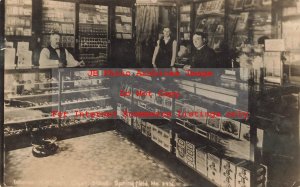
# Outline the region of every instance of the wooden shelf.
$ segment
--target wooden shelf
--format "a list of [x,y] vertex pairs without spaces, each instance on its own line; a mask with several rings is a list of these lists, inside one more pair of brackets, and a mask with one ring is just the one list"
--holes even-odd
[[4,125],[9,125],[13,124],[24,123],[36,121],[46,120],[53,119],[51,116],[49,117],[44,117],[32,119],[26,120],[12,121],[4,122]]
[[65,105],[79,104],[80,103],[93,102],[98,101],[111,99],[111,97],[103,97],[103,98],[88,100],[80,101],[68,102],[62,103],[62,106]]

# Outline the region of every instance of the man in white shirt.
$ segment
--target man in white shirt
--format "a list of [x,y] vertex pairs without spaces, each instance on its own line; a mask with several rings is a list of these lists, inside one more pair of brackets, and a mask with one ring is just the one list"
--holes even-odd
[[65,48],[61,47],[60,46],[61,38],[59,33],[57,32],[53,32],[50,36],[50,45],[46,48],[42,49],[41,54],[40,52],[40,57],[39,61],[40,67],[82,67],[86,64],[82,61],[78,62]]

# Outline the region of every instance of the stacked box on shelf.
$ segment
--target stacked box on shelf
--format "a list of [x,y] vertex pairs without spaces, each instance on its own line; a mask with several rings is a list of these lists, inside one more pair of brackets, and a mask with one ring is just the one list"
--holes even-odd
[[[108,36],[108,7],[104,6],[88,4],[79,4],[79,44],[80,52],[81,60],[84,60],[87,66],[91,67],[94,66],[106,64],[107,60]],[[89,57],[86,56],[89,54],[93,55]]]
[[220,182],[221,180],[221,185],[222,187],[235,186],[236,176],[236,172],[237,166],[245,162],[244,160],[236,159],[228,157],[224,157],[223,159],[222,157],[221,168],[221,177]]
[[128,116],[124,115],[124,111],[128,111],[129,113],[129,109],[125,106],[119,103],[118,102],[117,109],[117,114],[118,118],[119,118],[125,122],[126,124],[131,125],[132,121],[131,123],[132,119],[131,121],[132,118]]
[[180,101],[177,101],[176,99],[175,104],[175,111],[176,123],[182,126],[184,126],[185,121],[186,121],[185,117],[182,116],[184,109],[184,103]]
[[116,6],[115,26],[116,32],[116,38],[121,39],[132,39],[132,23],[131,8],[127,7]]
[[31,36],[32,32],[31,33],[32,23],[31,19],[32,17],[32,1],[30,0],[25,0],[19,1],[5,1],[6,5],[5,18],[5,35],[9,36],[9,35],[30,36]]
[[151,139],[156,143],[168,151],[171,152],[171,142],[172,133],[170,124],[165,124],[160,126],[152,125],[151,130]]
[[150,138],[151,138],[151,129],[153,125],[153,124],[147,121],[148,122],[142,122],[141,124],[141,128],[142,134]]
[[195,168],[195,162],[196,164],[195,157],[196,159],[195,154],[196,156],[195,145],[193,143],[186,141],[186,150],[185,161],[187,164],[188,165],[193,168]]
[[176,156],[182,160],[189,166],[193,168],[196,168],[196,148],[199,147],[203,147],[202,143],[193,139],[193,137],[189,136],[189,132],[188,134],[186,131],[182,133],[177,133],[175,134],[176,148]]
[[143,122],[141,118],[135,117],[133,119],[133,128],[135,128],[137,130],[141,131],[142,125]]
[[[265,186],[266,180],[267,169],[263,165],[259,165],[251,162],[249,161],[250,162],[245,162],[237,166],[236,175],[236,187],[247,187],[256,186],[261,187]],[[258,178],[253,178],[256,176]]]
[[164,104],[164,97],[157,94],[155,96],[155,104],[159,106],[163,106]]
[[208,167],[207,173],[207,177],[216,184],[219,185],[222,183],[220,181],[221,177],[221,155],[219,155],[216,151],[212,151],[207,153],[207,169]]
[[176,157],[182,160],[183,161],[185,161],[186,147],[186,141],[183,139],[177,136],[177,133],[176,135]]
[[200,173],[205,176],[207,176],[207,151],[205,146],[203,147],[200,146],[196,148],[195,169]]

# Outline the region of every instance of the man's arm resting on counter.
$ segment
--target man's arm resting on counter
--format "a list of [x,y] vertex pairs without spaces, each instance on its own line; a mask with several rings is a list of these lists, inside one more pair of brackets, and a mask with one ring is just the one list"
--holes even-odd
[[78,61],[74,59],[73,55],[69,53],[67,49],[65,49],[67,63],[67,67],[73,67],[80,66],[80,62],[78,62]]
[[59,60],[51,60],[50,57],[50,51],[46,48],[42,49],[42,50],[40,54],[39,63],[40,66],[45,67],[58,67],[59,62],[57,61]]

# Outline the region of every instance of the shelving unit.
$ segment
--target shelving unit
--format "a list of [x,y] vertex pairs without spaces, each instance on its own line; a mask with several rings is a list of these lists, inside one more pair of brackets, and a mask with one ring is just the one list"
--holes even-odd
[[[48,47],[50,38],[51,31],[60,31],[62,47],[64,47],[74,56],[76,60],[81,60],[85,61],[87,67],[102,67],[113,66],[112,60],[110,54],[115,50],[119,50],[118,46],[112,44],[117,35],[122,37],[117,40],[124,40],[124,44],[125,48],[133,49],[134,40],[133,29],[134,24],[132,7],[133,3],[129,1],[124,2],[120,1],[109,3],[106,1],[87,1],[83,2],[75,1],[49,0],[37,1],[39,0],[14,0],[5,2],[6,11],[5,16],[5,38],[9,49],[7,50],[5,59],[11,60],[5,63],[6,69],[15,66],[15,64],[22,66],[29,66],[29,64],[21,64],[25,61],[33,66],[38,66],[39,56],[40,52],[43,47]],[[18,42],[29,42],[29,48],[27,54],[18,56]],[[121,25],[122,30],[115,31],[116,24]],[[128,56],[128,62],[134,61],[134,58]],[[132,51],[128,49],[127,53]],[[31,20],[34,15],[35,19]]]
[[192,35],[191,37],[192,30],[191,26],[192,22],[191,17],[192,19],[192,4],[186,4],[188,5],[184,5],[180,6],[179,11],[179,20],[180,18],[179,25],[179,39],[178,37],[179,45],[179,50],[180,62],[178,63],[183,64],[187,64],[189,61],[189,57],[187,57],[191,54],[192,48]]
[[87,66],[92,67],[98,67],[104,64],[106,64],[108,57],[108,6],[98,5],[84,4],[80,4],[79,7],[79,49],[80,53],[79,58],[87,63]]
[[208,1],[196,4],[196,8],[195,27],[195,32],[203,32],[208,33],[208,41],[209,41],[208,45],[212,48],[217,51],[219,50],[220,51],[221,44],[224,40],[225,34],[225,1],[223,0],[215,0],[211,1]]
[[55,1],[51,0],[43,0],[42,5],[42,47],[46,47],[49,45],[50,39],[50,33],[53,31],[57,31],[61,33],[62,35],[61,39],[62,41],[62,47],[64,47],[69,48],[74,50],[75,46],[75,3]]
[[32,34],[32,1],[30,0],[14,0],[10,1],[6,1],[5,4],[6,2],[5,20],[9,20],[5,22],[5,35],[10,36],[31,36]]
[[115,21],[116,35],[116,39],[132,39],[132,17],[131,8],[127,7],[117,6],[115,8]]

